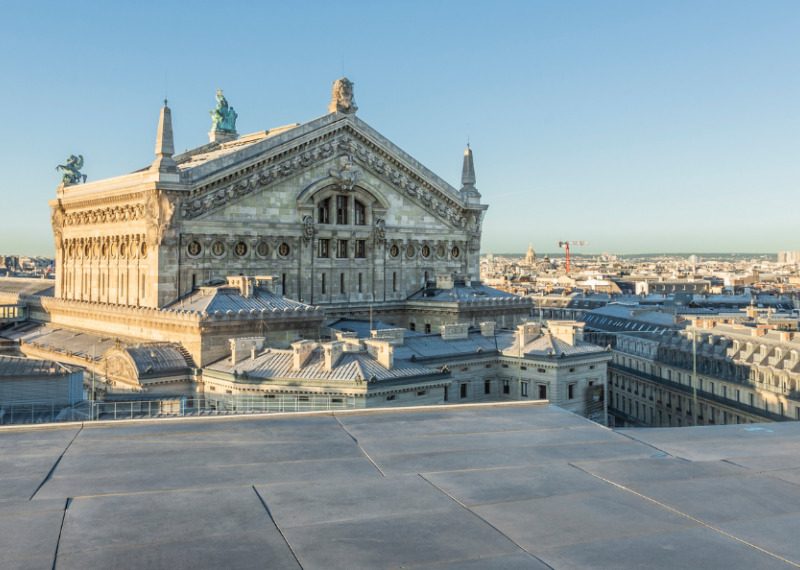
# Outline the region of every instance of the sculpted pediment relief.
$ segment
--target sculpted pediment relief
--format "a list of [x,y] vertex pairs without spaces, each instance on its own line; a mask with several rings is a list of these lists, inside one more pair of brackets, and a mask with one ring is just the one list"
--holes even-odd
[[399,193],[410,199],[452,227],[473,231],[471,225],[480,225],[480,211],[486,207],[467,207],[453,191],[427,179],[361,133],[348,123],[337,131],[288,151],[284,149],[272,156],[264,156],[254,165],[233,167],[215,182],[197,188],[181,202],[181,218],[189,220],[202,217],[242,198],[267,189],[275,183],[296,176],[333,158],[340,158],[324,176],[344,186],[356,185],[365,169]]

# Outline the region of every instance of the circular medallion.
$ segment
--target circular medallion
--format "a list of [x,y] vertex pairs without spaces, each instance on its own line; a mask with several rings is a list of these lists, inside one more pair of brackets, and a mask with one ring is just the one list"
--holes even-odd
[[215,241],[211,247],[212,254],[218,257],[224,255],[225,251],[225,246],[222,241]]
[[460,255],[460,250],[458,246],[453,246],[451,250],[451,257],[454,258],[458,258]]
[[392,245],[389,252],[391,257],[397,257],[399,254],[399,247],[395,244],[393,245]]
[[188,244],[187,249],[188,254],[193,257],[199,256],[202,250],[202,247],[199,241],[193,240]]
[[257,244],[256,248],[256,252],[258,256],[263,257],[267,257],[269,253],[269,246],[266,242],[262,241]]
[[428,245],[424,245],[421,249],[421,254],[423,258],[427,258],[430,257],[430,252],[431,254],[430,248]]
[[289,245],[285,242],[281,243],[278,249],[278,254],[282,257],[286,257],[290,254],[290,249]]
[[236,256],[240,257],[244,257],[248,251],[248,246],[244,241],[240,241],[235,244],[234,248],[234,252]]
[[407,257],[412,258],[413,258],[416,252],[416,251],[413,245],[408,245],[406,249],[406,253]]
[[445,247],[443,245],[439,245],[436,251],[437,257],[441,258],[445,257],[446,253]]

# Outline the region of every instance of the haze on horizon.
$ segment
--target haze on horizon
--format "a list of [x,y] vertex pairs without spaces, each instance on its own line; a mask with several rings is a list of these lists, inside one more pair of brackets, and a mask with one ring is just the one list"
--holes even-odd
[[6,5],[2,24],[4,137],[0,138],[2,217],[0,254],[53,255],[48,206],[60,178],[53,168],[71,154],[83,154],[89,180],[118,176],[151,163],[159,107],[166,93],[172,107],[177,149],[182,150],[206,143],[215,91],[220,86],[239,114],[238,131],[243,134],[293,122],[304,122],[325,113],[332,81],[343,74],[353,79],[360,117],[453,185],[459,185],[462,151],[468,137],[475,154],[477,186],[490,206],[484,226],[483,252],[524,252],[530,242],[538,252],[555,252],[558,240],[585,240],[591,243],[579,253],[712,252],[771,252],[800,248],[797,226],[800,190],[800,41],[800,3],[785,0],[761,2],[675,1],[656,3],[623,0],[607,2],[368,2],[307,2],[255,5],[229,1],[221,13],[213,4],[188,8],[185,3],[145,1],[125,6],[92,3],[31,2]]

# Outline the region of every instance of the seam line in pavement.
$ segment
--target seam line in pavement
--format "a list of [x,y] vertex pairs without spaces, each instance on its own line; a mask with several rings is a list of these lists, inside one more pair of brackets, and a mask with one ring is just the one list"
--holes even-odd
[[342,430],[350,437],[367,460],[374,466],[376,470],[380,473],[381,477],[386,477],[386,475],[383,471],[360,444],[357,439],[357,438],[352,435],[342,423],[334,413],[334,417]]
[[454,496],[428,479],[423,474],[419,473],[417,475],[436,490],[446,496],[462,508],[500,534],[516,547],[548,568],[553,569],[553,567],[518,543],[482,516],[471,509],[465,504],[459,500]]
[[265,510],[276,529],[278,531],[298,565],[298,567],[302,569],[303,567],[298,558],[294,550],[284,534],[282,530],[273,516],[266,502],[254,485],[250,485]]
[[591,472],[584,468],[569,462],[569,465],[616,488],[634,495],[658,506],[674,514],[681,516],[728,538],[751,548],[796,568],[800,568],[800,564],[779,555],[744,539],[725,531],[722,529],[682,511],[678,509],[626,486]]
[[83,430],[83,426],[81,426],[67,445],[63,451],[58,457],[51,468],[48,472],[45,477],[30,496],[29,501],[32,500],[42,487],[49,481],[60,462],[72,444],[81,432]]
[[65,503],[64,508],[62,514],[62,518],[60,526],[54,553],[52,566],[52,570],[56,570],[56,568],[61,538],[68,508],[70,507],[73,498],[67,497]]

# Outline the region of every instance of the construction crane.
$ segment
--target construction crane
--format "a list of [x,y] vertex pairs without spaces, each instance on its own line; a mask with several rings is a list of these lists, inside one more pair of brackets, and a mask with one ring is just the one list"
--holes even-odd
[[565,249],[566,257],[566,273],[569,274],[570,273],[571,265],[570,246],[585,246],[589,243],[585,241],[559,241],[558,246]]

